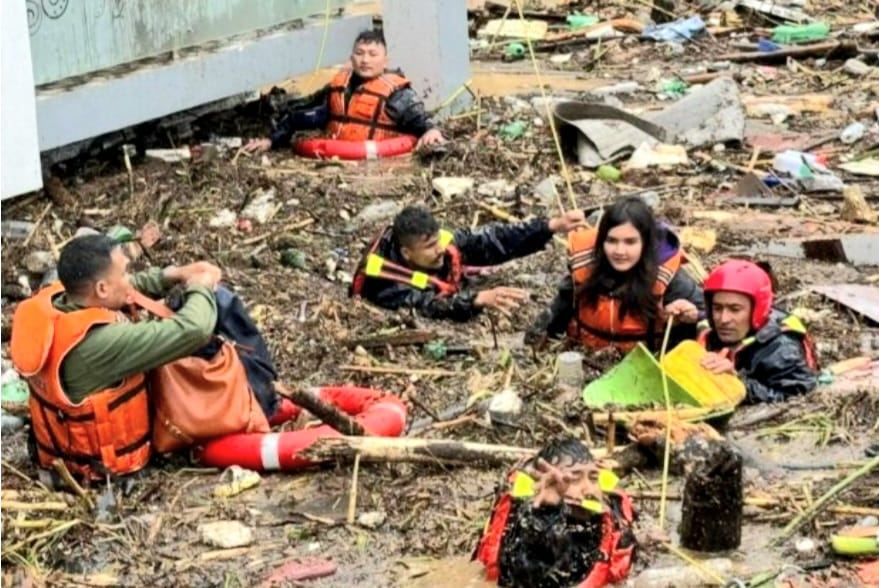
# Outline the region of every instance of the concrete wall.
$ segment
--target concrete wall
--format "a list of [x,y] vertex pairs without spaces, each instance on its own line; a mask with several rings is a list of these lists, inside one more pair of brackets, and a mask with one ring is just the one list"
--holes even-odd
[[37,127],[33,75],[30,67],[31,55],[25,4],[16,0],[1,0],[0,5],[0,22],[2,26],[0,37],[0,198],[4,199],[19,194],[39,189],[42,185],[42,179],[37,138]]

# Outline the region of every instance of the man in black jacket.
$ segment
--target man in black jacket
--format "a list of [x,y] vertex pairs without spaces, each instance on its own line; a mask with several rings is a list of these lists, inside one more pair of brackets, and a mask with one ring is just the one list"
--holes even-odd
[[709,328],[701,333],[699,339],[710,353],[702,361],[702,366],[715,373],[731,372],[737,374],[747,387],[747,403],[776,402],[811,391],[817,384],[814,352],[804,326],[797,317],[772,308],[773,295],[771,277],[761,268],[752,262],[734,259],[721,264],[705,279],[704,292],[709,311]]
[[548,220],[541,219],[515,224],[494,224],[475,230],[441,231],[435,218],[425,207],[409,206],[394,219],[393,226],[387,229],[375,240],[358,267],[350,292],[387,309],[412,308],[427,318],[468,321],[486,308],[493,308],[505,313],[516,308],[526,298],[527,292],[517,288],[501,287],[479,291],[469,289],[465,274],[465,264],[477,266],[492,266],[534,253],[543,249],[555,233],[569,231],[585,225],[584,213],[578,209]]
[[400,134],[418,137],[416,148],[433,146],[445,142],[441,132],[427,115],[422,102],[400,71],[389,71],[387,49],[381,30],[369,30],[359,34],[355,41],[351,56],[351,68],[339,71],[331,82],[314,94],[292,102],[269,137],[249,141],[245,146],[246,151],[259,153],[272,149],[289,147],[294,132],[327,125],[327,131],[332,137],[347,140],[377,140]]

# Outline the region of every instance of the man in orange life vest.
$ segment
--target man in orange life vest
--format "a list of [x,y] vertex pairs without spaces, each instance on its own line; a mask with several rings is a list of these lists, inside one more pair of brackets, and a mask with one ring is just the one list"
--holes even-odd
[[632,528],[634,512],[630,497],[617,486],[617,476],[611,471],[600,467],[584,444],[575,438],[552,439],[529,464],[512,472],[508,487],[498,499],[473,557],[485,565],[487,578],[505,587],[552,588],[571,586],[597,588],[624,580],[634,562],[636,538]]
[[[222,272],[212,264],[201,262],[179,267],[155,268],[135,274],[128,274],[128,261],[117,241],[99,234],[76,238],[63,248],[58,263],[59,280],[18,305],[13,320],[10,353],[15,367],[30,382],[31,394],[29,406],[39,465],[47,469],[60,457],[72,473],[99,479],[108,473],[120,475],[135,472],[146,465],[150,456],[150,423],[144,372],[194,353],[211,338],[217,319],[217,306],[214,294]],[[131,287],[153,297],[162,297],[175,284],[185,285],[185,304],[171,319],[131,323],[121,311],[128,304]]]
[[328,115],[327,131],[331,138],[354,141],[381,140],[400,135],[411,135],[419,138],[416,148],[435,146],[445,141],[443,136],[426,114],[422,103],[406,78],[398,71],[387,71],[388,59],[386,44],[381,31],[371,30],[360,33],[355,41],[351,57],[351,68],[339,71],[328,85],[316,93],[292,104],[293,108],[283,116],[269,138],[251,140],[244,146],[247,151],[259,153],[272,148],[289,147],[293,131],[321,126],[324,117]]
[[476,230],[440,231],[439,225],[428,209],[418,206],[409,206],[399,213],[390,227],[382,231],[367,250],[356,272],[349,294],[362,297],[386,309],[413,308],[427,318],[468,321],[487,307],[505,313],[518,307],[528,294],[519,288],[498,287],[477,292],[467,288],[463,265],[492,266],[541,251],[556,232],[567,232],[585,225],[584,213],[580,210],[568,211],[564,215],[547,220],[541,219],[515,224],[493,224]]
[[710,353],[701,361],[704,367],[716,373],[735,372],[747,386],[747,402],[776,402],[811,391],[817,384],[814,351],[804,326],[798,318],[772,307],[773,297],[772,281],[768,273],[759,266],[749,261],[732,259],[715,268],[704,282],[704,293],[708,310],[708,326],[699,334],[699,340]]

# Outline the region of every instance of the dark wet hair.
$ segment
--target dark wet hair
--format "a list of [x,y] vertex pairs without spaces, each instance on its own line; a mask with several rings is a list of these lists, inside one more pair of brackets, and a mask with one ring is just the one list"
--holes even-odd
[[432,213],[424,206],[408,206],[399,213],[394,220],[392,230],[394,239],[402,247],[407,247],[412,245],[422,238],[436,235],[439,230],[439,225]]
[[73,239],[62,249],[57,266],[58,276],[65,290],[74,295],[84,294],[90,284],[99,279],[108,269],[112,263],[112,252],[120,246],[117,241],[105,235],[87,235]]
[[360,32],[355,39],[353,46],[355,47],[359,44],[378,44],[386,48],[386,44],[382,29],[368,29]]
[[[648,205],[637,196],[617,200],[605,211],[599,224],[595,247],[595,263],[591,274],[579,292],[587,304],[593,307],[597,306],[599,297],[613,293],[621,299],[619,314],[621,321],[627,313],[649,322],[655,320],[658,314],[658,298],[653,290],[658,270],[658,247],[659,233],[654,215]],[[627,273],[621,274],[614,270],[604,251],[604,244],[611,229],[630,222],[640,234],[642,242],[642,251],[640,259]]]
[[544,445],[535,457],[535,461],[541,458],[551,465],[571,465],[579,463],[588,463],[594,460],[589,448],[579,439],[569,436],[561,436],[552,439]]

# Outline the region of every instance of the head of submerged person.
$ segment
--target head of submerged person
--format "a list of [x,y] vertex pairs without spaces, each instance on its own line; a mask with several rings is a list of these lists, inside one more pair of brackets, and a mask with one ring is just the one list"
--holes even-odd
[[561,472],[566,478],[568,483],[564,498],[577,502],[587,499],[595,499],[600,500],[604,495],[599,483],[600,467],[595,461],[588,447],[578,439],[571,437],[559,437],[551,440],[539,451],[534,460],[535,465],[542,461]]
[[768,322],[772,307],[773,295],[772,279],[768,273],[755,263],[744,260],[733,259],[725,262],[713,270],[703,283],[706,302],[709,309],[709,321],[714,331],[721,342],[728,345],[740,342],[752,332],[760,329]]
[[382,30],[367,30],[360,33],[355,40],[350,59],[353,71],[360,77],[368,80],[379,76],[384,73],[388,65],[387,48]]
[[129,259],[123,252],[118,241],[104,235],[88,235],[73,239],[62,249],[57,266],[58,276],[67,294],[73,302],[88,307],[100,307],[112,310],[119,310],[128,303],[131,290],[128,269]]
[[444,263],[445,247],[441,242],[440,237],[439,225],[432,213],[426,208],[422,206],[409,206],[400,212],[395,219],[392,228],[393,235],[403,257],[412,268],[432,271],[441,269]]
[[617,290],[617,295],[621,300],[619,312],[620,316],[629,313],[641,316],[644,320],[653,320],[657,314],[657,298],[653,292],[658,267],[657,254],[658,231],[655,218],[649,206],[640,198],[629,197],[615,201],[604,213],[599,223],[595,247],[595,264],[589,277],[581,289],[581,294],[590,305],[596,305],[600,296],[608,294],[610,290]]

